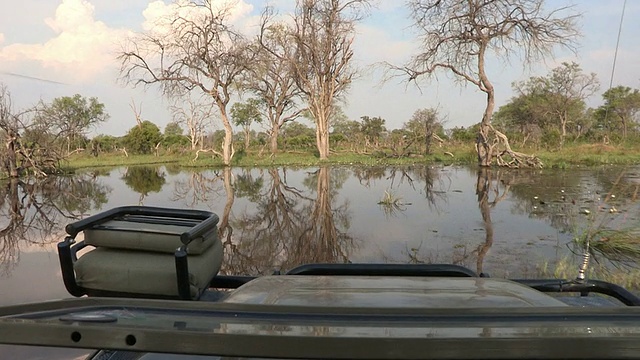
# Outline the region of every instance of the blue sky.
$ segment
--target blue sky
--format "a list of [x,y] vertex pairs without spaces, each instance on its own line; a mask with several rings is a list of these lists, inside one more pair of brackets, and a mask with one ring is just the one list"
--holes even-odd
[[[137,0],[23,0],[0,2],[0,82],[5,84],[11,93],[16,111],[61,96],[70,96],[76,93],[86,96],[97,96],[105,105],[112,119],[92,132],[123,136],[136,122],[129,105],[132,101],[142,105],[142,117],[154,122],[163,128],[171,119],[158,88],[136,89],[118,83],[116,55],[119,41],[129,34],[143,30],[144,22],[161,12],[169,2]],[[345,112],[353,121],[365,115],[385,118],[388,129],[400,128],[417,109],[435,107],[446,119],[446,127],[469,126],[480,121],[486,96],[471,87],[461,87],[443,72],[434,80],[420,82],[421,91],[397,78],[381,84],[379,71],[371,65],[381,61],[403,64],[415,50],[415,38],[404,2],[391,0],[378,0],[369,17],[358,26],[355,43],[355,62],[362,72],[346,96],[347,101],[343,106]],[[489,74],[496,88],[497,106],[506,103],[512,95],[511,83],[536,75],[543,75],[564,61],[577,61],[586,72],[596,72],[601,82],[601,90],[588,101],[591,106],[599,106],[602,92],[608,87],[623,0],[548,0],[547,7],[574,4],[574,10],[583,14],[580,24],[583,35],[577,55],[559,50],[554,57],[524,70],[517,58],[506,64],[494,58],[489,59]],[[640,17],[640,0],[628,0],[613,84],[640,88],[640,22],[631,21]],[[266,1],[238,0],[239,9],[234,25],[247,31],[254,29],[255,21]],[[269,1],[284,13],[292,9],[293,0]],[[38,81],[9,74],[14,74],[50,80],[61,84]]]

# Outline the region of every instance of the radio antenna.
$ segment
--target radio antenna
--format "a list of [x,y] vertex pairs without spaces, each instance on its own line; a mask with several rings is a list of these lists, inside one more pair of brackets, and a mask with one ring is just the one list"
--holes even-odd
[[[614,52],[614,56],[611,73],[610,77],[610,81],[608,91],[612,88],[617,59],[618,52],[621,35],[622,28],[623,22],[627,1],[627,0],[623,1],[622,11],[620,19],[615,50]],[[608,124],[608,120],[609,106],[605,107],[604,125],[607,126]]]

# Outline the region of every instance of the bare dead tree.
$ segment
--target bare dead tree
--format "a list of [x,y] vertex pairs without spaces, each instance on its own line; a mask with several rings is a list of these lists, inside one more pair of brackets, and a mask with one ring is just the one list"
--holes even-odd
[[140,109],[138,110],[135,103],[132,98],[132,100],[130,106],[131,109],[134,114],[135,119],[137,124],[139,128],[142,128],[142,117],[141,119],[142,104],[140,104]]
[[290,37],[286,27],[281,24],[268,24],[271,13],[268,7],[263,14],[256,52],[258,55],[254,63],[256,65],[249,74],[247,88],[258,96],[264,103],[264,114],[268,121],[268,131],[270,138],[270,150],[273,155],[277,152],[278,145],[277,141],[280,130],[284,124],[298,118],[305,109],[297,108],[296,101],[301,95],[300,89],[296,86],[294,69],[289,60],[294,58],[296,44],[290,41]]
[[[316,125],[316,142],[321,160],[329,157],[329,127],[334,103],[346,92],[355,74],[351,61],[353,56],[352,44],[354,37],[356,23],[363,18],[365,12],[370,6],[370,0],[297,0],[294,21],[289,31],[289,38],[296,48],[293,55],[277,54],[287,60],[292,67],[295,82],[307,103],[308,109]],[[262,27],[266,30],[269,26],[269,19]]]
[[3,139],[4,145],[0,150],[0,177],[7,176],[11,178],[16,178],[28,174],[34,174],[40,177],[45,177],[49,174],[57,172],[59,161],[65,157],[55,144],[61,133],[51,133],[46,130],[42,121],[33,121],[38,115],[38,111],[32,109],[18,113],[13,111],[10,91],[0,83],[0,135]]
[[221,7],[214,1],[206,0],[197,2],[180,2],[175,4],[177,9],[170,19],[165,19],[165,23],[158,25],[161,31],[150,31],[131,38],[128,47],[117,57],[121,62],[121,76],[125,82],[135,85],[143,85],[160,84],[166,96],[195,90],[211,97],[218,109],[225,131],[225,136],[222,148],[222,157],[225,165],[229,165],[234,154],[233,143],[233,130],[227,114],[227,106],[235,86],[250,60],[246,39],[239,33],[232,29],[228,23],[232,4],[226,4]]
[[463,83],[471,83],[487,95],[487,104],[483,114],[476,142],[478,161],[481,166],[491,166],[494,156],[499,166],[519,167],[523,166],[542,167],[541,161],[534,156],[512,151],[507,136],[492,127],[491,121],[495,104],[495,90],[486,71],[486,64],[489,53],[507,62],[513,56],[520,56],[526,65],[552,54],[553,49],[556,45],[575,50],[575,38],[579,35],[576,23],[579,15],[565,14],[571,7],[562,7],[549,11],[544,10],[544,0],[410,0],[409,4],[415,27],[420,34],[421,50],[406,66],[400,67],[388,64],[391,69],[413,81],[424,75],[431,76],[439,70],[450,72]]
[[191,145],[191,150],[196,150],[199,145],[202,149],[202,142],[207,126],[210,122],[213,111],[213,104],[202,101],[198,101],[189,96],[189,93],[182,96],[173,97],[173,103],[170,107],[170,111],[175,122],[185,125],[188,131],[187,137],[189,138]]
[[21,245],[29,244],[42,245],[59,241],[63,236],[65,224],[81,217],[92,209],[99,208],[106,202],[111,189],[101,183],[94,177],[89,174],[76,175],[72,177],[59,176],[37,179],[32,177],[22,179],[14,178],[0,184],[0,274],[9,273],[19,261]]
[[10,94],[5,86],[0,86],[0,128],[2,133],[3,133],[5,149],[2,149],[4,154],[2,167],[6,172],[8,176],[14,178],[19,176],[17,157],[17,153],[19,146],[19,135],[20,123],[18,118],[12,113],[12,103]]

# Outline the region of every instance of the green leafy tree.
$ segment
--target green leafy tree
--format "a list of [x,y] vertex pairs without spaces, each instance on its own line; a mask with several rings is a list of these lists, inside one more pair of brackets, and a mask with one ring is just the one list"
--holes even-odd
[[452,140],[457,141],[463,143],[468,143],[474,141],[477,135],[478,130],[477,129],[479,125],[476,125],[468,128],[462,126],[458,127],[455,127],[450,130],[450,136],[449,136]]
[[533,95],[535,99],[541,101],[536,105],[538,111],[556,125],[560,133],[559,146],[563,147],[570,125],[577,129],[581,121],[585,116],[586,107],[585,100],[599,89],[599,82],[595,73],[585,74],[576,62],[569,63],[565,62],[560,66],[555,68],[545,77],[532,77],[528,81],[514,84],[515,90],[521,95]]
[[306,148],[313,145],[315,134],[314,130],[306,125],[298,122],[289,122],[282,127],[283,138],[285,145],[294,148]]
[[355,151],[360,148],[361,148],[364,142],[364,138],[361,132],[361,123],[357,121],[349,119],[345,117],[344,119],[339,119],[334,122],[332,131],[331,136],[337,140],[348,143],[351,147],[351,151]]
[[347,119],[343,121],[338,121],[333,124],[333,133],[338,134],[342,134],[347,137],[354,137],[359,135],[361,128],[361,123],[354,120],[349,120]]
[[111,152],[115,150],[118,144],[119,139],[113,136],[101,134],[95,137],[91,141],[91,148],[92,154],[96,156],[102,152]]
[[48,129],[47,133],[51,134],[55,134],[66,139],[67,153],[70,153],[71,145],[76,141],[85,138],[86,132],[98,124],[107,120],[109,116],[105,111],[104,104],[98,102],[97,98],[93,97],[88,99],[78,94],[71,97],[62,97],[54,99],[51,103],[42,105],[38,112],[37,121]]
[[162,140],[162,135],[157,125],[149,121],[145,120],[138,126],[131,128],[125,137],[124,142],[127,148],[134,153],[145,154],[152,153],[154,149],[156,149],[158,145]]
[[410,135],[413,142],[420,144],[424,144],[424,154],[428,155],[431,154],[431,146],[433,137],[439,133],[442,133],[442,124],[436,109],[429,108],[427,109],[422,109],[416,110],[409,121],[405,123],[403,127]]
[[376,117],[362,116],[361,119],[362,123],[360,129],[365,138],[366,145],[371,146],[378,147],[379,143],[382,133],[386,131],[385,124],[386,121],[380,117]]
[[544,96],[538,91],[533,93],[523,93],[511,98],[508,103],[500,107],[498,111],[495,113],[492,121],[495,126],[501,129],[512,137],[521,139],[523,147],[530,139],[534,144],[539,144],[542,137],[542,132],[546,129],[551,128],[556,126],[553,118],[546,109]]
[[234,125],[239,126],[243,129],[244,139],[244,145],[245,149],[248,149],[250,144],[251,126],[254,123],[261,123],[262,119],[260,111],[261,101],[257,99],[252,98],[243,103],[234,103],[230,111]]
[[190,146],[190,142],[188,138],[186,136],[182,135],[164,135],[161,142],[164,147],[165,145],[168,149],[173,148],[182,149],[187,148]]
[[162,144],[168,148],[173,147],[186,147],[190,145],[190,141],[188,137],[183,134],[183,130],[178,122],[173,121],[166,124]]
[[183,135],[183,130],[178,122],[173,121],[168,123],[165,127],[164,134],[166,136],[179,135]]
[[627,138],[627,133],[630,127],[634,126],[637,119],[637,115],[640,111],[640,91],[626,86],[617,86],[608,90],[602,95],[605,103],[596,110],[595,115],[599,125],[611,131],[621,131],[623,138]]
[[544,100],[540,93],[522,93],[511,98],[509,102],[499,108],[499,110],[495,113],[492,121],[494,125],[509,132],[516,132],[529,125],[534,124],[543,127],[547,126],[548,121],[550,120],[542,106]]
[[314,130],[308,126],[299,122],[293,122],[285,125],[284,132],[285,137],[291,137],[309,135],[314,135]]

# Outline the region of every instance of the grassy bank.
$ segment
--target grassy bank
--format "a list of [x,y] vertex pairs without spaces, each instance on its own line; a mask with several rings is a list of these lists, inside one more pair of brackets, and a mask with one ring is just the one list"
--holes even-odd
[[160,156],[148,155],[132,155],[126,156],[120,153],[112,153],[108,154],[102,154],[98,157],[83,155],[73,155],[61,164],[63,169],[72,171],[73,170],[85,168],[111,167],[140,165],[151,165],[156,164],[179,163],[183,162],[187,158],[175,155],[164,155]]
[[561,150],[540,152],[538,155],[547,167],[558,167],[562,168],[577,165],[584,165],[589,166],[593,165],[616,164],[620,165],[629,164],[636,164],[640,163],[640,146],[635,146],[623,145],[617,146],[598,144],[584,144],[580,145],[567,146]]
[[[428,156],[400,157],[383,156],[382,154],[359,154],[343,152],[333,152],[327,161],[320,161],[315,152],[309,151],[283,152],[275,155],[265,154],[261,155],[253,152],[235,154],[231,165],[239,167],[305,166],[316,166],[324,164],[343,165],[343,164],[368,166],[389,165],[406,165],[420,163],[427,163],[466,164],[475,162],[475,155],[467,149],[460,149],[455,153],[449,154],[439,153]],[[155,156],[151,155],[131,155],[127,157],[123,154],[106,154],[96,157],[84,155],[75,155],[69,158],[63,165],[65,169],[71,171],[86,168],[163,164],[172,163],[183,167],[206,168],[224,167],[222,160],[219,156],[213,156],[209,153],[199,155],[198,159],[194,161],[195,151],[181,154]]]
[[[317,166],[322,164],[375,166],[394,165],[407,165],[420,163],[475,164],[477,160],[473,146],[463,145],[437,148],[431,156],[418,155],[409,157],[395,157],[388,153],[380,152],[369,154],[358,154],[349,152],[339,151],[333,152],[327,161],[320,161],[314,151],[307,151],[283,152],[273,155],[267,153],[261,154],[257,152],[238,152],[232,161],[232,166],[245,167],[299,166]],[[595,144],[567,146],[560,150],[551,150],[536,151],[532,149],[518,149],[518,151],[536,155],[541,159],[546,168],[569,168],[575,166],[589,166],[611,164],[640,164],[640,146],[615,146]],[[77,169],[86,168],[159,164],[171,163],[185,167],[201,167],[214,168],[223,166],[222,159],[218,156],[213,156],[209,153],[201,154],[194,162],[195,152],[187,152],[182,154],[141,155],[105,154],[96,157],[85,155],[75,155],[69,158],[62,166],[66,169],[72,171]]]

